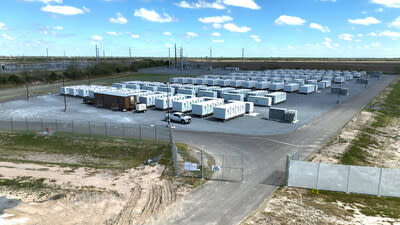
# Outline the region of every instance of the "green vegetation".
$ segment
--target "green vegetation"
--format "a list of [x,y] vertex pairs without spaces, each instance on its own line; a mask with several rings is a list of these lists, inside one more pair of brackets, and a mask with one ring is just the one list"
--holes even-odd
[[10,179],[0,178],[0,187],[6,187],[13,190],[18,190],[23,189],[31,191],[35,191],[46,188],[51,188],[43,182],[46,180],[44,178],[34,179],[30,177],[18,177],[14,179]]
[[81,69],[74,65],[72,65],[64,71],[57,72],[51,71],[36,70],[31,72],[26,71],[19,74],[2,74],[0,77],[0,87],[6,87],[19,86],[24,84],[41,83],[52,83],[58,81],[60,81],[64,76],[66,80],[79,80],[86,79],[90,77],[92,79],[98,77],[107,77],[126,72],[137,72],[138,69],[152,67],[163,66],[167,65],[167,61],[155,60],[150,59],[150,60],[137,61],[131,64],[115,63],[100,63],[93,66],[85,69]]
[[126,169],[136,167],[148,159],[161,154],[164,156],[159,163],[168,166],[172,165],[170,149],[167,143],[162,143],[156,144],[149,141],[143,141],[128,139],[122,139],[98,137],[73,136],[69,135],[56,135],[48,136],[38,135],[34,133],[6,133],[4,132],[0,134],[0,143],[3,143],[0,147],[0,160],[5,161],[45,164],[52,164],[71,167],[71,168],[82,167],[88,167],[104,169]]
[[[379,147],[378,141],[374,138],[374,134],[381,133],[377,128],[384,127],[388,125],[392,120],[394,118],[400,118],[400,80],[398,80],[392,84],[388,87],[390,91],[386,97],[380,100],[373,103],[374,105],[369,105],[367,110],[373,111],[377,113],[371,126],[362,129],[355,140],[353,140],[351,145],[345,153],[340,160],[341,164],[351,165],[372,166],[374,165],[367,161],[368,156],[368,152],[363,149],[370,147]],[[373,108],[377,108],[379,110],[373,110]]]
[[350,194],[339,192],[319,191],[319,195],[313,194],[311,190],[308,190],[308,195],[324,199],[327,202],[334,203],[339,201],[340,202],[347,203],[351,205],[356,205],[360,210],[360,212],[367,216],[378,216],[396,219],[400,219],[400,198],[384,197],[380,197],[368,195],[356,194]]

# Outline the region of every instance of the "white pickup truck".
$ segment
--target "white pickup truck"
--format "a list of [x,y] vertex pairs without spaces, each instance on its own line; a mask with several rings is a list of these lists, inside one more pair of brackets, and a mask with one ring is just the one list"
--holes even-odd
[[[179,112],[175,112],[175,113],[170,114],[170,120],[174,122],[178,122],[184,124],[189,124],[191,121],[191,116],[189,116],[183,113]],[[168,121],[168,114],[166,114],[164,119],[166,120],[164,121]]]

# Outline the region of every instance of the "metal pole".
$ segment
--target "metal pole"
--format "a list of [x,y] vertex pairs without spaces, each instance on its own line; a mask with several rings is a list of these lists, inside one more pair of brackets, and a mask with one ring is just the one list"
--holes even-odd
[[105,131],[105,136],[107,136],[107,123],[105,121],[104,125]]
[[222,154],[222,169],[221,167],[222,171],[222,181],[224,178],[224,168],[225,170],[224,162],[224,160],[225,162],[224,157],[225,159],[224,154]]
[[142,129],[140,124],[139,126],[139,137],[141,141],[142,139]]
[[91,136],[91,124],[89,120],[88,123],[89,136]]
[[243,153],[241,153],[241,168],[242,166],[241,171],[242,174],[241,181],[244,182],[244,162]]
[[58,129],[58,122],[59,121],[55,120],[55,126],[56,128],[55,130],[57,133]]
[[382,178],[383,168],[380,168],[379,175],[379,180],[378,187],[377,196],[380,197],[381,190],[381,186]]
[[[66,93],[65,93],[64,94],[64,112],[68,111],[67,110],[67,106],[66,97]],[[65,76],[63,74],[63,81],[62,79],[63,85],[64,92],[65,92]]]
[[205,150],[201,149],[201,180],[204,180],[204,151]]
[[41,130],[43,133],[44,130],[43,119],[41,119]]
[[26,130],[29,130],[29,126],[28,123],[27,118],[25,118],[26,128]]
[[71,123],[72,129],[72,135],[74,135],[74,120],[72,120],[72,125]]
[[175,59],[174,68],[178,67],[177,66],[177,53],[176,42],[174,46],[175,50]]
[[122,126],[123,137],[125,137],[125,128],[126,127]]
[[131,52],[131,48],[129,48],[129,54],[130,64],[132,64],[132,59]]
[[347,167],[348,171],[347,172],[347,183],[346,187],[347,185],[346,189],[346,193],[349,193],[349,185],[350,179],[351,167],[349,164]]
[[157,130],[156,126],[154,126],[155,138],[155,143],[158,143],[157,138]]
[[15,130],[14,129],[13,119],[11,116],[10,121],[11,126],[10,124],[11,128],[11,131]]
[[170,50],[172,49],[168,48],[168,67],[170,70],[171,64],[171,53],[170,55],[171,51]]
[[211,74],[213,71],[212,58],[212,48],[210,48],[210,68]]

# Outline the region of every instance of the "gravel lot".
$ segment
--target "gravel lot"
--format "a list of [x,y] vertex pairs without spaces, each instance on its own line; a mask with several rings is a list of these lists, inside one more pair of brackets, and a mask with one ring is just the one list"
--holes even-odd
[[[269,113],[267,107],[255,107],[255,113],[224,122],[218,121],[211,117],[203,118],[198,118],[194,117],[191,124],[187,125],[175,124],[177,129],[196,131],[254,135],[268,135],[289,133],[319,117],[337,106],[338,95],[330,94],[330,88],[320,90],[316,93],[308,95],[293,93],[288,94],[288,100],[284,103],[275,106],[277,107],[298,110],[298,122],[294,124],[276,122],[265,119]],[[164,112],[152,109],[143,114],[138,114],[130,112],[116,112],[109,110],[83,104],[81,98],[67,97],[68,106],[68,110],[65,114],[63,111],[64,107],[63,97],[59,95],[44,95],[31,98],[29,101],[25,100],[19,100],[0,103],[0,120],[7,120],[12,117],[15,120],[35,119],[77,121],[88,121],[114,123],[123,123],[127,125],[152,124],[158,126],[162,126],[166,124],[163,120]],[[355,80],[346,82],[343,86],[350,89],[350,96],[340,96],[340,102],[343,102],[365,90],[364,84],[357,84]],[[380,81],[372,77],[369,85],[373,85]]]

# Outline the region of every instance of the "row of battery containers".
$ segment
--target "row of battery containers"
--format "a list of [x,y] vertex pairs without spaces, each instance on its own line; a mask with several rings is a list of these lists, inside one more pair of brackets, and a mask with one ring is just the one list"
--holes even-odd
[[82,85],[80,86],[75,86],[61,87],[60,90],[60,94],[66,95],[83,97],[83,98],[87,97],[94,98],[94,93],[99,92],[104,92],[120,94],[128,94],[132,95],[143,94],[151,94],[151,92],[143,90],[122,89],[114,88],[115,87],[102,86],[92,85],[88,86],[86,85]]

